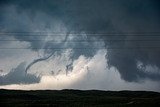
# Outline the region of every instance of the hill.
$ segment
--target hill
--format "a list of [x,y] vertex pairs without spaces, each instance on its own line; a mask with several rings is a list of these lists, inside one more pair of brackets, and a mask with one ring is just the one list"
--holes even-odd
[[30,91],[10,90],[2,90],[4,89],[0,90],[0,105],[7,106],[17,106],[15,107],[22,106],[46,106],[65,107],[112,107],[156,107],[160,106],[160,93],[155,92],[139,91],[109,91],[89,90],[67,90],[69,89],[61,90],[44,90]]

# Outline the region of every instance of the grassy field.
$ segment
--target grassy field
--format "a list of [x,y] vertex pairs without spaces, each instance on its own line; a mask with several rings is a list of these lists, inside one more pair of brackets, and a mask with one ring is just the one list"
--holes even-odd
[[61,91],[56,90],[50,91],[51,90],[39,91],[28,91],[4,90],[0,90],[0,105],[6,106],[13,106],[17,107],[26,106],[45,106],[64,107],[160,107],[160,93],[153,92],[139,91],[107,91],[89,90],[84,91],[78,90],[59,90]]

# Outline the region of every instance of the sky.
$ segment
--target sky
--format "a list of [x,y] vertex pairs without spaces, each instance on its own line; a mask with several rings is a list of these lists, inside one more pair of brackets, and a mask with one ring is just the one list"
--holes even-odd
[[0,78],[0,89],[37,90],[42,90],[49,89],[53,90],[58,89],[78,89],[87,90],[91,89],[104,90],[138,90],[155,91],[160,92],[160,31],[159,33],[160,25],[160,2],[156,0],[147,0],[143,1],[137,0],[37,0],[0,0]]

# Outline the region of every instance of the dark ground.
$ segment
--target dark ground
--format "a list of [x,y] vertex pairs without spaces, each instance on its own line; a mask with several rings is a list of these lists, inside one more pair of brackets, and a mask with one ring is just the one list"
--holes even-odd
[[105,91],[89,90],[85,91],[75,90],[59,90],[61,91],[55,90],[51,91],[47,90],[43,91],[25,91],[5,90],[0,90],[0,103],[1,107],[6,106],[12,107],[13,106],[17,107],[20,106],[46,106],[65,107],[160,107],[160,93],[153,92],[139,91]]

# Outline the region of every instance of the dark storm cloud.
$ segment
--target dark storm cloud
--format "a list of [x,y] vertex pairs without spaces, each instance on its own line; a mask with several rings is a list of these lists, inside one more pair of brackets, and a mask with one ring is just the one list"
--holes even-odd
[[[122,78],[127,81],[138,81],[143,78],[148,78],[154,80],[160,80],[160,74],[148,73],[144,72],[148,69],[139,69],[136,62],[141,61],[144,67],[150,65],[154,65],[160,68],[160,35],[159,31],[160,27],[160,10],[159,8],[160,2],[156,0],[147,0],[143,1],[137,0],[84,0],[86,1],[78,0],[65,0],[61,1],[47,0],[39,0],[37,3],[37,0],[7,1],[4,2],[0,2],[2,6],[1,8],[2,14],[0,23],[2,28],[6,31],[17,32],[27,32],[26,34],[31,35],[35,28],[39,29],[41,31],[48,29],[52,29],[52,27],[56,25],[55,19],[61,20],[67,28],[67,33],[78,33],[85,32],[87,37],[85,40],[86,44],[79,42],[72,43],[67,39],[69,34],[63,35],[67,37],[58,44],[53,43],[53,41],[47,41],[43,48],[53,48],[48,50],[51,53],[56,50],[54,48],[87,48],[96,47],[94,38],[98,41],[103,40],[108,51],[108,55],[106,56],[108,59],[108,64],[117,68],[120,73]],[[30,41],[30,39],[33,39],[33,36],[18,36],[15,33],[14,37],[21,41],[26,41],[30,43],[32,49],[38,48],[43,46],[43,41]],[[82,54],[89,56],[93,55],[96,49],[92,50],[91,49],[85,50],[75,50],[75,56],[77,57]],[[3,9],[10,6],[15,6],[13,7],[17,10],[12,12],[14,17],[9,17],[10,11]],[[73,35],[82,39],[84,37],[81,35]],[[104,48],[103,45],[99,45],[101,49]],[[45,39],[45,37],[39,37],[39,39]],[[103,35],[96,35],[98,34],[105,34]],[[29,30],[32,33],[28,33]],[[66,43],[68,45],[63,45]],[[34,27],[30,25],[36,26]],[[102,44],[103,42],[99,43]],[[45,13],[45,15],[42,14]]]
[[3,76],[0,76],[0,85],[4,85],[15,84],[25,84],[38,83],[40,80],[40,78],[30,74],[26,74],[25,71],[26,64],[24,62],[20,64],[17,66],[18,67],[14,69],[7,74]]

